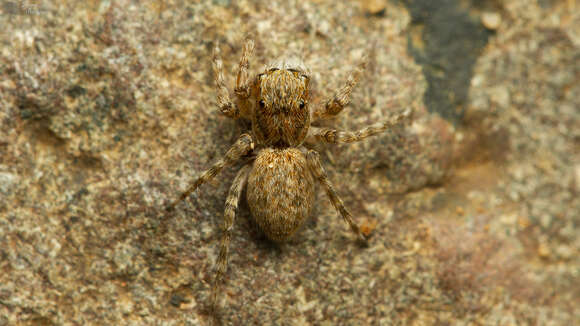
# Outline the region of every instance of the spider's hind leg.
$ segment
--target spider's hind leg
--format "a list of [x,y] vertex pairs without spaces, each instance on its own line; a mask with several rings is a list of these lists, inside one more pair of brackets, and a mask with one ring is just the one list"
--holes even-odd
[[187,190],[182,193],[179,198],[166,207],[166,211],[171,212],[177,204],[186,198],[201,185],[214,178],[224,167],[232,165],[240,160],[244,156],[248,154],[253,150],[254,146],[252,138],[249,134],[242,134],[234,144],[228,151],[222,159],[215,163],[212,167],[205,171],[196,179],[191,183]]
[[355,233],[360,241],[366,243],[367,238],[361,231],[359,225],[354,222],[351,214],[344,204],[342,200],[329,180],[327,175],[320,161],[318,153],[313,150],[309,150],[306,155],[309,168],[314,177],[322,184],[331,202],[335,208],[341,215],[345,221],[350,227],[353,233]]
[[220,292],[220,287],[222,283],[223,277],[227,269],[227,260],[234,222],[236,210],[244,187],[247,181],[248,175],[252,167],[252,164],[247,164],[237,174],[232,184],[227,197],[225,207],[223,228],[218,257],[216,262],[215,277],[211,291],[211,308],[214,313],[218,311],[218,299]]

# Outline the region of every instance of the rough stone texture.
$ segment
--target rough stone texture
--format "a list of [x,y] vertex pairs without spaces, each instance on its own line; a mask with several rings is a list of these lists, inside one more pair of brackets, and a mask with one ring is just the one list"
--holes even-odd
[[[217,2],[164,1],[138,6],[132,1],[34,3],[0,2],[0,231],[0,325],[207,325],[207,304],[226,193],[236,169],[225,170],[213,184],[205,185],[168,216],[161,209],[226,150],[248,125],[218,115],[210,61],[212,48],[219,40],[230,85],[246,34],[257,40],[257,50],[251,61],[253,72],[283,53],[301,53],[316,79],[314,100],[320,100],[342,84],[352,66],[366,50],[371,62],[346,111],[328,125],[353,130],[381,120],[402,107],[415,107],[417,119],[409,128],[399,128],[355,145],[319,146],[326,170],[356,219],[373,235],[367,248],[360,247],[321,191],[313,217],[291,243],[279,247],[266,241],[249,216],[247,204],[243,201],[235,225],[224,295],[223,325],[370,325],[411,324],[570,325],[580,323],[579,299],[580,139],[580,8],[573,0],[445,1],[445,9],[419,31],[412,10],[425,11],[421,1],[335,1]],[[434,48],[429,39],[445,39],[439,22],[458,14],[491,34],[485,46],[473,41],[474,62]],[[463,80],[469,91],[458,101],[431,102],[426,90],[437,88],[430,69],[410,51],[423,42],[433,52],[462,71],[442,79],[450,86]]]

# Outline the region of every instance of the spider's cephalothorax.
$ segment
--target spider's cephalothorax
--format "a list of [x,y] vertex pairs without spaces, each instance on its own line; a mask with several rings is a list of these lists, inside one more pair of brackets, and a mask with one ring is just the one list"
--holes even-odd
[[256,99],[254,109],[251,115],[252,125],[252,130],[258,144],[280,148],[300,145],[306,137],[310,123],[310,113],[308,109],[309,83],[309,78],[303,64],[297,59],[289,59],[276,62],[268,66],[264,73],[257,75],[254,84],[253,90]]
[[178,199],[168,206],[168,211],[172,209],[202,184],[212,179],[225,167],[246,160],[247,162],[236,175],[226,199],[223,230],[216,267],[216,276],[212,288],[211,307],[216,309],[220,285],[227,266],[227,259],[236,210],[243,189],[247,184],[247,200],[253,217],[269,239],[279,242],[287,240],[299,229],[311,212],[316,181],[322,185],[331,202],[359,239],[365,241],[366,237],[355,222],[326,175],[316,151],[311,148],[315,142],[334,143],[347,143],[359,141],[384,131],[396,124],[409,120],[413,112],[408,109],[382,122],[354,132],[340,131],[334,129],[315,127],[310,123],[336,116],[350,100],[350,95],[367,63],[364,59],[349,76],[346,83],[332,96],[313,107],[308,105],[310,73],[299,59],[286,59],[277,61],[266,67],[265,71],[251,80],[248,75],[248,60],[254,48],[254,41],[248,40],[244,46],[234,89],[237,102],[232,102],[223,75],[223,64],[219,56],[219,48],[216,47],[213,62],[216,73],[217,103],[222,113],[230,118],[250,120],[252,125],[251,133],[244,133],[220,160],[200,175]]

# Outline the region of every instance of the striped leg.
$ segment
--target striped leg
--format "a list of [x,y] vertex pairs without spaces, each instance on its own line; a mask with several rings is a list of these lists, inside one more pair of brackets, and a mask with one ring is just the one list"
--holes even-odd
[[224,219],[219,254],[216,263],[216,273],[211,292],[211,308],[215,313],[218,309],[218,297],[220,293],[220,288],[225,273],[227,269],[227,263],[229,247],[236,212],[243,188],[245,186],[249,172],[253,165],[249,164],[243,167],[237,174],[229,191],[225,206]]
[[366,138],[377,134],[383,132],[392,127],[403,122],[411,120],[413,111],[412,109],[408,109],[394,116],[383,122],[367,127],[355,132],[343,131],[335,130],[335,129],[311,127],[305,142],[312,143],[320,142],[329,143],[348,143],[360,141]]
[[229,166],[237,162],[245,155],[249,153],[253,150],[254,146],[253,140],[249,134],[242,134],[234,144],[228,151],[223,158],[214,164],[211,168],[207,170],[190,185],[186,191],[181,194],[179,198],[166,207],[166,211],[172,211],[179,202],[186,198],[202,184],[214,178],[224,167]]
[[310,171],[324,187],[327,194],[333,205],[350,227],[352,231],[357,235],[360,240],[366,242],[366,237],[360,230],[359,226],[354,222],[351,214],[344,205],[344,203],[338,195],[335,189],[328,179],[327,175],[320,161],[318,152],[310,149],[307,154],[307,160]]
[[237,77],[236,81],[235,92],[238,97],[247,98],[250,96],[250,92],[249,75],[248,71],[249,67],[249,59],[253,53],[254,47],[254,43],[252,39],[248,39],[244,45],[241,59],[240,59]]
[[223,62],[219,54],[220,53],[219,44],[215,46],[213,57],[213,65],[215,73],[215,79],[217,91],[217,104],[223,114],[231,118],[237,119],[241,117],[245,117],[248,118],[250,116],[249,107],[247,100],[250,95],[250,89],[248,73],[249,64],[248,62],[254,48],[254,42],[251,40],[247,40],[243,48],[242,56],[240,60],[236,81],[236,85],[234,90],[239,103],[242,107],[238,107],[231,99],[229,95],[229,91],[226,86],[223,70]]
[[219,44],[215,45],[212,62],[215,73],[215,80],[217,91],[217,104],[221,112],[228,117],[235,119],[239,117],[240,113],[239,109],[231,100],[229,95],[229,91],[226,86],[223,71],[223,61],[221,60],[220,53]]
[[353,89],[358,82],[367,64],[367,57],[365,56],[357,66],[350,74],[345,85],[334,94],[334,96],[324,101],[323,104],[315,108],[312,114],[312,121],[314,122],[320,120],[332,118],[341,112],[346,105],[350,102],[350,97]]

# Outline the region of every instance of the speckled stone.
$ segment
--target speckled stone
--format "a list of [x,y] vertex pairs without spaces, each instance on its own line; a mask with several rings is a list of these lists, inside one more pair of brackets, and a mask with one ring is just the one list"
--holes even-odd
[[[226,194],[237,168],[226,169],[214,182],[203,186],[170,215],[162,208],[223,153],[249,125],[218,115],[211,63],[211,49],[219,41],[230,88],[244,40],[249,34],[257,44],[250,71],[256,73],[269,61],[286,53],[300,54],[313,73],[315,102],[337,90],[363,52],[369,52],[369,65],[348,106],[329,126],[353,131],[379,121],[402,108],[413,107],[417,116],[412,124],[356,144],[318,147],[326,171],[354,216],[372,235],[368,248],[359,246],[320,188],[312,217],[290,243],[278,246],[268,242],[251,219],[247,203],[242,201],[233,233],[221,321],[225,325],[402,325],[465,324],[571,325],[580,323],[578,282],[580,205],[578,197],[579,81],[578,7],[571,1],[446,1],[472,21],[481,22],[483,12],[499,13],[501,21],[485,44],[470,49],[469,78],[461,74],[462,101],[449,100],[439,111],[424,101],[431,74],[410,51],[409,42],[418,35],[417,18],[399,1],[374,2],[372,12],[364,1],[170,1],[143,3],[120,0],[44,2],[29,10],[6,0],[0,7],[0,272],[0,325],[208,325],[208,299]],[[458,85],[452,74],[447,74],[447,85]],[[451,56],[445,62],[465,62]],[[550,216],[550,223],[542,223],[542,216]]]

